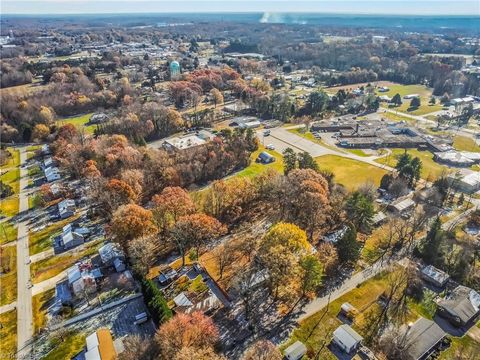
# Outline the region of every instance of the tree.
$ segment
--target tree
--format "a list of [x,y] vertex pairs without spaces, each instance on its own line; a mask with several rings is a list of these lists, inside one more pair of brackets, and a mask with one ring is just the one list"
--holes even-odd
[[145,302],[155,323],[160,324],[164,323],[172,318],[172,312],[163,296],[163,294],[154,281],[144,278],[141,282],[142,290],[145,300]]
[[283,155],[284,159],[284,174],[287,175],[292,170],[296,168],[296,166],[297,158],[295,153],[294,150],[288,147],[284,150]]
[[132,188],[128,184],[121,180],[115,179],[110,179],[105,188],[106,192],[102,198],[106,204],[104,205],[111,213],[121,205],[127,204],[136,201],[136,195]]
[[315,91],[310,94],[307,100],[307,107],[308,111],[312,114],[318,114],[324,111],[327,107],[329,102],[329,98],[325,91],[321,90],[317,91]]
[[412,98],[412,99],[410,103],[410,108],[417,108],[421,106],[421,101],[419,97],[416,97]]
[[311,169],[316,171],[320,170],[317,163],[313,157],[307,152],[303,152],[298,154],[298,165],[299,169]]
[[208,317],[199,312],[195,312],[190,314],[179,313],[167,322],[161,325],[156,334],[155,339],[159,346],[164,359],[174,359],[177,353],[181,352],[184,348],[188,348],[200,351],[206,349],[212,349],[219,340],[219,334],[217,329],[211,318]]
[[436,103],[436,98],[433,96],[432,96],[429,101],[430,106],[431,105],[435,105]]
[[193,360],[191,359],[198,360],[227,360],[225,357],[216,353],[213,348],[204,348],[198,349],[194,347],[184,347],[176,354],[172,360]]
[[227,241],[227,242],[219,245],[214,249],[213,254],[216,259],[217,266],[219,271],[219,279],[222,279],[225,270],[227,266],[233,264],[237,258],[236,249],[232,241]]
[[175,242],[182,257],[182,264],[185,265],[185,255],[188,249],[192,247],[196,248],[197,252],[208,241],[223,235],[227,232],[227,228],[221,223],[213,217],[203,214],[192,214],[180,217],[179,219],[172,229],[171,232],[172,237]]
[[219,104],[223,103],[224,99],[222,94],[218,89],[214,88],[212,88],[212,90],[210,92],[215,109],[217,106],[217,104]]
[[338,256],[336,247],[332,244],[323,242],[318,247],[317,253],[317,257],[322,265],[326,274],[331,274],[337,266],[338,262]]
[[34,128],[32,134],[32,139],[36,141],[41,142],[45,140],[50,134],[50,130],[48,126],[44,124],[36,124]]
[[159,228],[163,231],[170,230],[178,219],[183,216],[191,214],[195,212],[195,206],[189,194],[182,187],[167,187],[162,190],[161,194],[154,195],[152,199],[154,206],[153,212],[155,220]]
[[286,248],[291,252],[298,253],[303,253],[310,249],[311,246],[307,239],[306,233],[296,225],[287,223],[279,223],[274,225],[263,238],[261,244],[261,249],[273,247],[279,245]]
[[345,206],[347,216],[357,229],[363,232],[370,232],[372,223],[375,212],[374,208],[373,201],[362,193],[358,191],[355,191],[348,197]]
[[434,264],[438,261],[440,248],[445,237],[445,235],[441,227],[441,221],[438,216],[433,223],[424,240],[421,245],[420,252],[423,260],[429,264]]
[[357,260],[360,254],[360,246],[357,240],[357,234],[356,230],[354,226],[349,226],[345,234],[340,238],[336,244],[339,259],[343,262],[348,262]]
[[158,360],[160,354],[160,350],[157,345],[152,339],[148,338],[143,338],[138,335],[129,335],[122,340],[124,349],[122,353],[118,354],[118,360]]
[[259,340],[248,347],[242,356],[241,360],[282,360],[283,358],[282,354],[278,348],[271,342],[267,340]]
[[110,234],[112,234],[114,240],[120,244],[126,253],[128,252],[128,243],[133,239],[145,235],[150,235],[157,232],[157,228],[153,221],[153,216],[151,211],[147,210],[140,206],[133,204],[127,204],[119,207],[114,213],[108,229]]
[[155,262],[158,251],[158,240],[156,235],[148,235],[146,236],[138,237],[132,240],[128,244],[128,255],[134,271],[141,276],[145,276],[148,272],[150,268]]
[[398,94],[398,93],[394,95],[391,101],[391,103],[392,103],[396,106],[401,106],[402,104],[402,100],[400,94]]
[[418,157],[412,158],[410,154],[405,151],[402,155],[400,155],[397,161],[396,168],[398,171],[400,176],[406,179],[409,187],[413,187],[414,185],[420,178],[422,167],[422,161]]
[[1,180],[0,181],[0,198],[2,199],[10,196],[14,194],[13,187]]
[[307,255],[301,259],[300,263],[301,271],[301,286],[302,296],[304,296],[308,293],[315,293],[318,289],[322,283],[323,273],[323,268],[320,262],[315,256],[311,255]]

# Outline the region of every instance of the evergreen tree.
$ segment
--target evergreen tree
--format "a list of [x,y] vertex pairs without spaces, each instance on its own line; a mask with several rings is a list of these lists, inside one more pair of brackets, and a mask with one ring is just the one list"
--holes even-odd
[[411,100],[410,105],[410,107],[413,108],[417,108],[421,106],[421,101],[419,97],[415,97]]
[[283,151],[284,162],[284,174],[287,175],[290,171],[295,169],[296,167],[297,158],[295,153],[293,149],[289,148],[288,148]]
[[441,222],[439,217],[437,217],[431,227],[427,235],[422,244],[420,252],[423,259],[426,263],[430,264],[434,264],[438,261],[440,248],[445,236],[443,231],[441,227]]
[[170,319],[173,315],[171,310],[168,306],[167,302],[163,296],[162,292],[160,290],[152,280],[142,279],[141,284],[142,290],[145,300],[145,302],[152,316],[152,318],[156,324],[160,324],[165,322]]
[[346,212],[349,219],[355,226],[357,228],[364,232],[370,231],[375,211],[374,210],[374,206],[372,200],[367,197],[363,193],[356,191],[349,196],[346,202],[345,207]]
[[336,244],[338,255],[340,261],[345,262],[354,261],[358,259],[360,252],[360,246],[357,240],[357,234],[356,230],[354,226],[350,226],[344,236],[339,239]]
[[391,102],[397,106],[401,106],[402,104],[402,100],[400,94],[399,95],[398,93],[394,95],[391,101]]
[[318,165],[314,158],[307,152],[303,152],[298,154],[298,167],[301,169],[311,169],[317,171],[319,170]]

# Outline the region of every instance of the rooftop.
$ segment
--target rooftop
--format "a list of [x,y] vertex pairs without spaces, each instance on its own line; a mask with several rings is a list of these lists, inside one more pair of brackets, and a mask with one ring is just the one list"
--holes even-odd
[[446,333],[434,322],[425,318],[421,317],[409,328],[404,328],[407,344],[408,357],[413,360],[417,360],[421,358],[425,355],[446,336]]
[[464,286],[458,286],[448,295],[443,299],[439,300],[438,305],[439,305],[454,315],[459,317],[462,321],[466,323],[471,319],[479,312],[480,306],[480,294],[474,290]]
[[348,325],[344,324],[340,326],[333,333],[334,337],[338,338],[347,348],[351,348],[355,346],[358,342],[362,341],[363,339],[359,334]]

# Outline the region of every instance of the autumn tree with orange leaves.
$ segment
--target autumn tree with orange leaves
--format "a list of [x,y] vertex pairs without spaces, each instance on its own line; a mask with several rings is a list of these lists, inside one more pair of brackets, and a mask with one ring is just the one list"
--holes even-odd
[[128,245],[130,241],[137,237],[139,237],[153,234],[157,232],[157,228],[154,223],[152,212],[143,208],[135,204],[128,204],[119,207],[114,213],[108,229],[114,241],[120,244],[125,253],[128,253]]
[[162,231],[166,231],[170,230],[178,219],[182,216],[188,215],[195,212],[195,206],[189,194],[185,190],[180,187],[166,187],[161,193],[153,196],[152,200],[154,204],[153,214],[158,227]]
[[195,312],[191,314],[186,314],[180,313],[162,325],[157,332],[155,339],[161,350],[162,358],[169,359],[176,359],[177,354],[182,353],[189,349],[188,353],[193,354],[197,352],[203,353],[207,350],[212,350],[219,340],[219,332],[212,319],[199,312]]
[[216,219],[205,214],[192,214],[180,217],[174,226],[171,231],[171,235],[178,249],[182,256],[182,265],[185,265],[185,257],[186,251],[190,248],[195,248],[197,251],[202,247],[210,240],[212,240],[222,235],[226,234],[227,230],[226,226],[221,223]]

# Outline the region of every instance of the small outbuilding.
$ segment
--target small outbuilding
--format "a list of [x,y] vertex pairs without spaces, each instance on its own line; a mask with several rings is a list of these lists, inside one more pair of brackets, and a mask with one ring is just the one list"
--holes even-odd
[[431,265],[428,265],[421,270],[421,277],[426,281],[440,288],[444,287],[447,282],[449,279],[449,275],[441,270],[440,270],[435,267]]
[[289,360],[298,360],[300,359],[306,354],[307,350],[306,346],[301,342],[297,341],[291,345],[287,348],[285,349],[284,354],[286,359]]
[[350,354],[356,351],[360,346],[363,339],[360,335],[347,324],[343,324],[336,329],[333,334],[333,342],[342,349],[346,353]]
[[266,153],[265,151],[260,153],[256,160],[257,163],[267,164],[272,163],[275,161],[275,157],[274,157],[267,152]]

